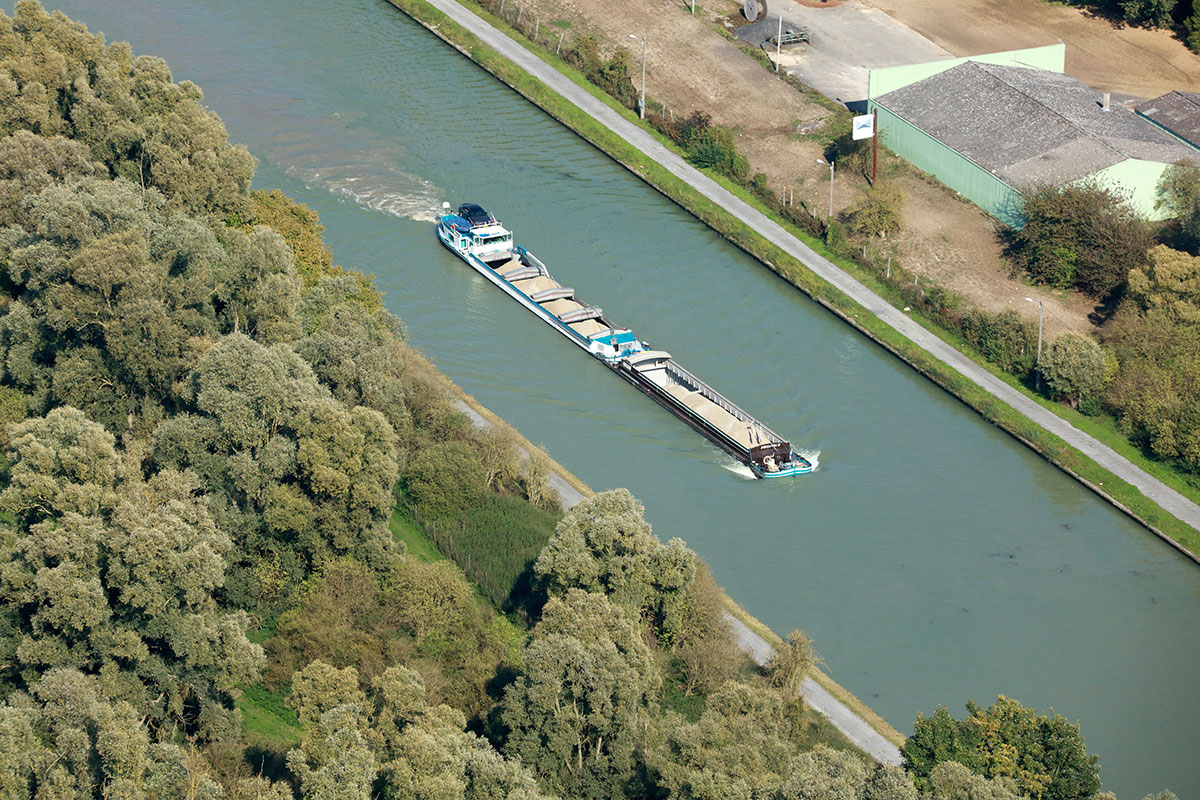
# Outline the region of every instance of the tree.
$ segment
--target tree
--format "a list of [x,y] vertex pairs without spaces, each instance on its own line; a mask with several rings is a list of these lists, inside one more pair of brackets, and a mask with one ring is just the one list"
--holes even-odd
[[917,800],[918,794],[911,778],[901,767],[896,765],[879,763],[869,770],[861,790],[860,796],[862,800]]
[[12,452],[14,480],[0,498],[18,517],[18,536],[0,557],[0,589],[17,614],[16,684],[30,688],[45,670],[61,667],[104,676],[108,696],[127,702],[156,728],[170,723],[215,739],[229,729],[228,695],[237,683],[256,677],[263,651],[246,639],[247,616],[218,609],[214,596],[224,583],[225,559],[233,544],[212,522],[194,476],[166,470],[146,480],[114,451],[111,435],[73,409],[57,409],[45,418],[28,420],[16,428]]
[[[1181,232],[1193,250],[1200,247],[1200,167],[1190,161],[1184,160],[1167,167],[1158,182],[1156,208],[1165,208],[1172,217],[1179,221]],[[1200,10],[1193,18],[1200,21]],[[1200,23],[1196,32],[1200,35]]]
[[786,777],[774,796],[775,800],[858,800],[867,777],[866,769],[861,759],[849,752],[833,750],[826,745],[818,744],[813,750],[799,754],[790,761],[785,772]]
[[384,523],[393,505],[391,492],[397,473],[395,434],[380,413],[364,408],[346,409],[321,386],[306,363],[287,345],[264,346],[241,334],[229,336],[203,354],[181,392],[185,412],[163,421],[154,432],[154,460],[162,467],[193,470],[207,482],[211,512],[220,526],[238,538],[243,558],[234,575],[237,601],[249,605],[262,598],[254,566],[272,563],[295,581],[328,557],[352,554],[381,569],[391,561],[393,544]]
[[1112,347],[1121,369],[1106,391],[1105,401],[1114,411],[1121,427],[1133,441],[1159,458],[1176,462],[1183,468],[1196,471],[1200,466],[1200,326],[1179,325],[1163,308],[1140,313],[1124,308],[1110,324],[1106,344]]
[[904,196],[899,186],[893,182],[887,181],[872,186],[862,192],[845,212],[849,229],[856,235],[885,237],[889,234],[898,232],[902,229]]
[[1200,53],[1200,7],[1194,7],[1193,13],[1182,22],[1185,44],[1195,53]]
[[678,624],[671,636],[671,643],[681,670],[681,687],[687,696],[697,691],[707,694],[719,689],[745,663],[746,657],[739,648],[730,626],[725,608],[725,596],[705,563],[698,560],[695,577],[686,588]]
[[1131,270],[1129,277],[1128,298],[1146,312],[1160,311],[1176,323],[1183,325],[1200,326],[1200,258],[1160,245],[1150,251],[1147,267]]
[[534,564],[534,571],[551,596],[560,596],[572,589],[603,593],[619,604],[636,610],[650,620],[660,632],[669,638],[679,627],[686,590],[695,576],[696,557],[681,540],[675,539],[665,545],[656,538],[644,518],[642,505],[626,489],[617,489],[585,499],[568,511]]
[[625,610],[612,604],[605,596],[572,589],[561,598],[550,599],[525,651],[525,671],[506,691],[499,716],[507,731],[504,752],[525,764],[544,787],[553,793],[590,800],[619,800],[625,797],[625,785],[633,779],[650,721],[652,700],[658,688],[657,672],[634,618]]
[[318,661],[310,664],[295,675],[290,703],[299,715],[307,733],[301,747],[288,753],[288,764],[300,779],[304,798],[355,798],[378,797],[388,800],[491,800],[502,797],[514,800],[543,800],[534,780],[519,763],[501,757],[485,740],[464,731],[465,719],[461,712],[444,705],[429,706],[420,674],[404,667],[389,667],[363,692],[356,670],[349,668],[339,670]]
[[[105,698],[102,680],[70,669],[52,669],[28,692],[14,692],[0,708],[0,794],[18,800],[37,798],[118,798],[175,797],[193,800],[215,800],[223,794],[220,786],[210,777],[208,764],[197,750],[169,743],[153,742],[145,725],[128,703]],[[277,790],[271,800],[280,800]]]
[[405,373],[409,354],[404,343],[404,327],[398,319],[381,307],[369,308],[357,297],[361,291],[356,281],[348,276],[322,279],[319,284],[307,291],[299,309],[300,320],[306,335],[296,344],[296,350],[312,367],[315,375],[346,406],[364,406],[382,413],[398,434],[407,434],[413,423],[405,399],[407,392]]
[[1171,27],[1172,23],[1172,13],[1176,4],[1176,0],[1117,0],[1124,15],[1125,20],[1133,24],[1153,28]]
[[929,783],[931,790],[928,795],[935,800],[1018,800],[1021,796],[1012,778],[1002,777],[988,779],[976,774],[966,767],[954,761],[945,761],[936,765],[930,774]]
[[968,702],[968,718],[960,721],[951,717],[945,708],[939,708],[930,719],[919,714],[914,730],[902,749],[905,765],[920,790],[927,791],[932,788],[931,779],[935,766],[953,760],[983,777],[1013,779],[1020,794],[1050,800],[1078,800],[1092,796],[1099,788],[1099,757],[1087,755],[1078,727],[1056,714],[1040,715],[1001,695],[987,710]]
[[174,83],[163,60],[145,56],[134,58],[126,44],[105,45],[104,40],[59,12],[48,14],[37,1],[23,0],[17,4],[14,17],[0,16],[0,84],[0,136],[24,129],[44,137],[66,136],[86,144],[93,160],[104,165],[111,177],[121,177],[143,188],[157,188],[176,206],[192,212],[236,219],[249,219],[248,187],[255,161],[243,147],[230,146],[222,120],[201,106],[202,93],[192,82]]
[[1068,332],[1058,337],[1049,348],[1041,368],[1045,380],[1054,395],[1064,398],[1073,408],[1077,408],[1081,399],[1098,394],[1108,379],[1108,367],[1104,352],[1096,341],[1089,336]]
[[685,723],[675,718],[668,718],[662,744],[655,748],[653,765],[661,774],[661,783],[673,797],[683,800],[723,800],[730,797],[770,797],[779,788],[791,759],[798,755],[798,747],[790,738],[782,699],[776,692],[747,684],[730,682],[710,696],[700,719],[694,723]]
[[416,454],[405,468],[402,478],[404,493],[422,515],[432,518],[454,516],[482,502],[488,491],[487,471],[466,441],[447,441],[430,445]]
[[316,721],[308,726],[307,735],[301,747],[287,752],[287,767],[298,778],[302,800],[370,800],[377,771],[375,756],[368,744],[361,728],[360,710],[355,704],[336,705],[323,713]]
[[17,130],[11,135],[0,139],[0,226],[25,223],[24,202],[26,198],[37,194],[49,185],[74,177],[93,176],[99,167],[91,158],[86,145],[61,136],[46,138],[26,130]]
[[800,630],[793,630],[774,652],[767,666],[767,671],[771,684],[778,689],[790,703],[799,700],[802,694],[802,684],[805,677],[819,659],[813,649],[811,640]]
[[1123,285],[1129,270],[1144,265],[1150,241],[1146,225],[1117,190],[1090,181],[1043,189],[1025,197],[1023,209],[1024,222],[1021,229],[1007,232],[1006,252],[1016,266],[1036,281],[1060,288],[1076,287],[1094,296],[1105,297]]

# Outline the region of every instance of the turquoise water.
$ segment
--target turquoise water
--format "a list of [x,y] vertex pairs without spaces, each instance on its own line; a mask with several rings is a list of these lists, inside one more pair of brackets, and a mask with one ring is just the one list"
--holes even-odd
[[[1200,569],[814,304],[380,0],[233,3],[229,0],[127,0],[123,4],[74,0],[56,5],[91,27],[169,61],[177,78],[195,80],[238,140],[261,158],[256,186],[280,188],[319,211],[338,262],[377,274],[389,307],[408,323],[411,340],[452,378],[596,489],[627,486],[641,499],[659,536],[682,536],[707,559],[729,594],[777,631],[804,627],[838,680],[905,732],[919,711],[1008,695],[1079,721],[1090,750],[1102,756],[1104,787],[1132,799],[1169,787],[1184,799],[1200,797],[1200,768],[1194,722],[1200,715],[1194,665],[1200,657]],[[807,451],[820,452],[817,473],[794,481],[748,481],[728,458],[470,271],[438,244],[431,224],[441,202],[478,201],[499,215],[558,278]]]

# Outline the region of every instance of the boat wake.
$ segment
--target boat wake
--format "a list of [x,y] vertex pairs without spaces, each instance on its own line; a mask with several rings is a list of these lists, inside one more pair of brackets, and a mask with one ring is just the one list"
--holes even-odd
[[796,450],[797,454],[808,460],[812,465],[814,473],[819,471],[819,458],[821,451],[817,450]]
[[432,182],[389,165],[384,158],[374,159],[367,158],[346,163],[316,167],[292,166],[286,171],[303,180],[307,185],[324,189],[347,198],[360,205],[395,216],[421,222],[436,222],[441,216],[442,191]]
[[747,465],[726,456],[719,465],[743,480],[753,481],[758,479]]

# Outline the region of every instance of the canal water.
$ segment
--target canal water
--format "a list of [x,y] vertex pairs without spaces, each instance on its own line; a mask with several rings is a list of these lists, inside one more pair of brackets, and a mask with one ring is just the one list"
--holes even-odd
[[[946,703],[958,715],[968,699],[987,704],[1001,693],[1080,722],[1090,751],[1101,755],[1103,785],[1129,800],[1169,787],[1184,799],[1200,797],[1200,684],[1200,569],[823,310],[380,0],[124,0],[51,0],[48,5],[170,63],[177,79],[194,80],[231,130],[260,160],[256,186],[280,188],[319,211],[337,261],[376,274],[389,307],[409,324],[410,339],[448,375],[595,488],[628,487],[640,500],[660,537],[681,536],[710,562],[721,584],[745,607],[781,634],[797,626],[810,634],[833,676],[906,733],[918,713]],[[817,473],[791,481],[754,481],[705,441],[489,285],[439,246],[431,224],[441,202],[479,202],[499,215],[558,278],[807,451],[820,453]]]

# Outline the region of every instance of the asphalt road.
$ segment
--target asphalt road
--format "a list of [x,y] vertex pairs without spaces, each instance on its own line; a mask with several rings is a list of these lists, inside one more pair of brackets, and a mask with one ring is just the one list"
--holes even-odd
[[1046,430],[1058,436],[1113,473],[1137,487],[1146,496],[1191,527],[1200,529],[1200,507],[1089,435],[1076,428],[986,371],[817,253],[767,217],[726,190],[654,139],[647,131],[630,122],[503,33],[452,0],[426,0],[487,44],[675,175],[757,231],[762,236],[792,256],[918,346]]

